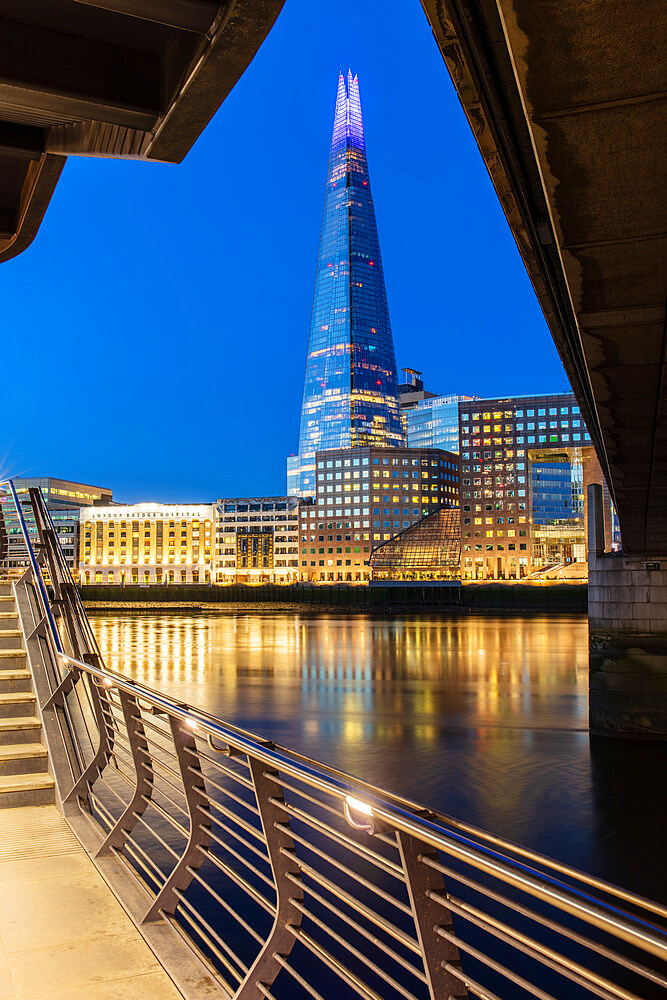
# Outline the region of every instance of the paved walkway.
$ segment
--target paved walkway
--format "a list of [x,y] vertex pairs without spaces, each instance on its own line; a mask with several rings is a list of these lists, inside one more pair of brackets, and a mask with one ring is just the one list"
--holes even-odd
[[179,993],[86,854],[54,805],[0,809],[0,996],[5,1000],[144,1000],[183,1000]]

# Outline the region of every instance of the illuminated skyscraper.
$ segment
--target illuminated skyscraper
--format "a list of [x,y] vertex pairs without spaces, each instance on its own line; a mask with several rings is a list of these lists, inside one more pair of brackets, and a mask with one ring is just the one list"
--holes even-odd
[[339,76],[305,376],[298,455],[288,459],[288,495],[314,496],[315,492],[315,453],[322,450],[369,446],[402,447],[405,442],[398,401],[398,383],[392,334],[366,155],[357,77],[348,72],[347,79]]

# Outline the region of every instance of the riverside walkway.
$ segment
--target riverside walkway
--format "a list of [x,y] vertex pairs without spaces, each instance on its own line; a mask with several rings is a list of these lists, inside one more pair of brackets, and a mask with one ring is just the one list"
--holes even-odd
[[182,997],[86,853],[55,804],[0,809],[0,995],[6,1000],[121,1000],[178,1000]]
[[[182,996],[189,1000],[526,1000],[648,1000],[666,995],[667,906],[373,786],[232,725],[106,667],[62,553],[51,518],[38,489],[21,501],[9,483],[30,566],[21,577],[0,589],[0,793],[0,957],[0,995],[22,1000],[47,996],[56,1000],[152,1000]],[[40,542],[34,545],[25,515],[33,517]]]

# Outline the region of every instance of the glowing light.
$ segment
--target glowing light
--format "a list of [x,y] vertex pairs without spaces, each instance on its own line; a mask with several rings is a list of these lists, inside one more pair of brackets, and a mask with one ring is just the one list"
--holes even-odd
[[360,812],[368,816],[373,816],[372,808],[366,803],[351,796],[346,796],[346,805],[358,812]]
[[192,731],[197,731],[199,727],[198,728],[198,724],[195,720],[191,719],[186,719],[185,721],[185,725],[189,727]]

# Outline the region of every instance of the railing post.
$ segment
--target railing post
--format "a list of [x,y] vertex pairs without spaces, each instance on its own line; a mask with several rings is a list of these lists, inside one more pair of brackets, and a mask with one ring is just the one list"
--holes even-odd
[[[437,934],[437,927],[442,926],[451,931],[452,927],[451,913],[429,897],[431,892],[445,894],[443,875],[420,861],[420,856],[438,858],[437,851],[432,847],[408,834],[397,831],[396,836],[422,956],[429,989],[432,1000],[465,1000],[469,994],[464,984],[444,968],[445,964],[462,968],[458,948]],[[448,922],[443,924],[443,916]]]
[[[91,702],[99,735],[99,743],[92,760],[85,768],[80,776],[64,799],[64,803],[70,802],[77,797],[82,798],[82,791],[88,784],[92,784],[103,772],[112,753],[113,743],[109,736],[102,706],[103,699],[108,701],[99,687],[87,676],[91,698]],[[82,656],[82,661],[102,669],[105,667],[96,653],[87,653]]]
[[198,757],[196,743],[192,730],[180,719],[170,716],[169,721],[185,796],[190,826],[189,836],[183,853],[143,919],[144,923],[159,919],[163,913],[173,915],[179,902],[179,893],[184,892],[192,880],[193,874],[203,862],[203,852],[199,849],[208,847],[210,840],[208,833],[212,822],[200,808],[204,798],[205,784]]
[[147,807],[152,796],[154,779],[152,759],[148,754],[149,750],[138,702],[136,698],[121,690],[119,696],[129,741],[135,773],[135,786],[133,794],[126,808],[110,831],[97,853],[97,857],[110,853],[113,848],[121,850],[124,846],[127,835],[130,834]]
[[303,893],[298,890],[292,879],[301,877],[300,872],[284,851],[294,852],[294,844],[290,835],[278,827],[289,825],[285,813],[270,799],[283,800],[275,781],[268,778],[266,773],[276,778],[279,773],[258,760],[248,757],[249,764],[276,889],[276,914],[273,926],[261,951],[235,995],[234,1000],[263,1000],[265,995],[260,989],[260,984],[269,989],[282,967],[276,956],[285,957],[289,954],[295,942],[295,937],[288,928],[301,926],[301,912],[292,905],[292,900],[303,903]]

